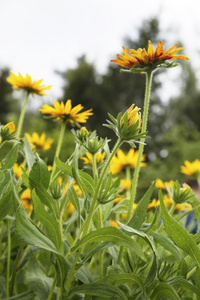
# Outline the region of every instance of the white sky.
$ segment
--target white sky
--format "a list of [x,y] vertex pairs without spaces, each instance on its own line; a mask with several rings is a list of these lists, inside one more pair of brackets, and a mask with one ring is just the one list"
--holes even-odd
[[[20,72],[23,76],[27,73],[32,76],[33,80],[44,78],[44,84],[53,84],[52,90],[48,92],[49,98],[52,101],[61,95],[62,79],[54,73],[54,70],[62,71],[76,66],[76,59],[85,53],[88,61],[95,62],[98,72],[104,72],[111,59],[116,58],[116,53],[120,53],[124,36],[129,36],[133,39],[137,37],[137,28],[140,27],[143,20],[155,16],[159,16],[160,23],[164,39],[168,41],[165,46],[166,50],[178,41],[183,41],[185,48],[182,53],[190,57],[190,61],[198,71],[200,67],[200,54],[196,52],[200,47],[200,33],[199,0],[142,0],[138,1],[132,0],[55,0],[0,0],[0,27],[1,33],[0,38],[1,42],[0,47],[0,67],[9,66],[15,73]],[[174,80],[173,70],[167,70],[169,79]]]

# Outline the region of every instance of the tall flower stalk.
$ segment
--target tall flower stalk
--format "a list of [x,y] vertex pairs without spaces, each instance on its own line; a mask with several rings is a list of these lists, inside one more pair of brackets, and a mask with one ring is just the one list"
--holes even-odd
[[[129,207],[127,216],[127,220],[128,222],[131,217],[133,207],[133,204],[135,199],[138,181],[141,164],[144,147],[145,138],[143,136],[140,140],[141,144],[140,142],[139,148],[138,157],[132,182],[132,187],[130,197]],[[146,73],[146,87],[144,103],[143,117],[142,124],[142,128],[141,133],[142,133],[146,132],[147,128],[148,115],[149,105],[150,95],[152,76],[152,71]]]
[[28,91],[23,105],[19,119],[19,120],[16,132],[18,138],[20,138],[22,127],[24,119],[26,108],[28,101],[29,93]]

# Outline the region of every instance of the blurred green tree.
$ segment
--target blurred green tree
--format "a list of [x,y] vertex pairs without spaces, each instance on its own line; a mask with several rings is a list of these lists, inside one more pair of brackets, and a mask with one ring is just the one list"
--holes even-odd
[[13,91],[12,87],[6,80],[7,77],[9,77],[9,69],[5,67],[0,69],[0,122],[3,124],[7,123],[9,118],[8,115],[11,114],[16,111],[18,107],[18,103],[14,97],[13,96]]

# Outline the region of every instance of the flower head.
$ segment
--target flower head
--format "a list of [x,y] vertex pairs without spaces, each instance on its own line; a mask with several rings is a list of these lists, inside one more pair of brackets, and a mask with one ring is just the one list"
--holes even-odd
[[32,148],[33,149],[37,151],[40,150],[46,150],[50,149],[52,144],[54,141],[53,139],[49,138],[46,139],[46,134],[44,133],[42,133],[40,137],[37,132],[34,132],[32,135],[32,136],[28,133],[26,133],[26,136]]
[[1,135],[0,142],[2,139],[2,141],[15,139],[15,127],[14,122],[10,122],[5,125],[3,127],[2,125],[0,131]]
[[169,66],[173,66],[166,63],[167,60],[171,60],[180,59],[188,60],[189,58],[183,55],[176,55],[177,52],[183,49],[183,47],[176,48],[178,44],[176,44],[170,48],[170,49],[165,52],[163,48],[164,43],[161,41],[159,41],[155,50],[155,52],[151,41],[148,41],[148,50],[139,48],[136,50],[132,49],[128,50],[124,47],[123,46],[124,55],[122,55],[116,54],[119,59],[113,60],[110,61],[113,62],[125,68],[139,70],[137,71],[141,72],[143,68],[145,72],[150,67],[152,70],[158,68],[156,67]]
[[43,90],[47,90],[51,88],[53,86],[49,86],[41,85],[41,83],[43,80],[43,79],[36,81],[32,82],[32,78],[27,73],[25,78],[19,72],[17,77],[14,73],[10,71],[11,76],[7,78],[7,81],[12,85],[14,89],[20,89],[24,90],[29,93],[33,94],[42,95],[46,95]]
[[71,101],[72,100],[67,100],[67,101],[64,105],[64,102],[59,103],[56,99],[54,102],[54,108],[46,104],[39,110],[43,113],[41,114],[46,114],[50,115],[50,118],[53,118],[58,120],[62,120],[66,122],[71,124],[71,125],[79,123],[86,123],[86,122],[90,115],[93,115],[92,110],[92,109],[85,111],[80,113],[80,112],[83,108],[84,107],[80,104],[72,108]]
[[200,172],[200,160],[196,159],[195,161],[191,162],[187,161],[189,160],[184,161],[184,164],[186,165],[181,166],[181,173],[182,173],[188,176],[192,176],[196,177],[199,176]]
[[[111,174],[116,174],[122,171],[122,170],[128,166],[131,168],[135,168],[137,163],[138,155],[138,151],[136,151],[132,148],[131,148],[126,156],[123,151],[120,148],[117,152],[116,156],[114,156],[111,162],[110,169],[109,171],[113,173]],[[146,166],[146,163],[144,162],[146,154],[143,154],[142,157],[141,167]]]
[[124,120],[126,113],[128,117],[128,120],[127,125],[129,129],[132,125],[133,125],[137,123],[137,126],[135,134],[137,134],[139,132],[141,125],[142,122],[141,117],[141,113],[139,113],[140,110],[141,109],[136,106],[135,108],[133,103],[125,113],[122,117],[121,122],[122,122],[122,126],[124,126]]
[[[104,160],[105,156],[105,152],[98,152],[100,153],[96,153],[95,156],[95,157],[97,164],[101,164]],[[92,161],[92,154],[91,154],[87,152],[86,153],[86,157],[81,157],[82,160],[84,160],[84,164],[92,165],[93,164]]]

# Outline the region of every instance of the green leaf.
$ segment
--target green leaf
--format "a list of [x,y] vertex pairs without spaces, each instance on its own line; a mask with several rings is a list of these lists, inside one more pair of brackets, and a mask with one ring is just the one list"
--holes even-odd
[[127,225],[125,225],[119,222],[116,222],[119,224],[123,231],[125,231],[130,234],[132,235],[136,235],[140,237],[149,245],[152,250],[153,256],[153,260],[151,268],[145,280],[144,285],[147,286],[153,281],[157,273],[158,265],[158,261],[157,252],[154,244],[151,240],[144,232],[140,231],[137,230],[132,228]]
[[5,141],[1,144],[0,149],[0,160],[1,162],[10,151],[13,147],[13,143],[14,144],[12,140],[12,142],[10,141]]
[[16,219],[15,223],[16,231],[25,243],[30,244],[36,247],[37,247],[53,252],[57,253],[56,247],[55,246],[51,240],[49,239],[43,234],[41,232],[32,221],[27,214],[22,206],[20,206],[17,211],[16,215]]
[[131,274],[112,274],[107,276],[106,276],[100,280],[99,281],[99,282],[103,282],[110,283],[113,285],[117,286],[122,284],[124,283],[133,284],[137,284],[141,289],[144,294],[144,285],[142,279],[141,279],[137,276],[135,276]]
[[29,178],[29,180],[30,188],[33,189],[35,188],[36,193],[42,203],[46,205],[51,211],[54,215],[55,216],[57,216],[57,211],[56,206],[53,199],[47,191],[45,187],[40,183],[31,178]]
[[74,277],[81,281],[81,282],[86,284],[91,283],[94,281],[92,274],[90,272],[86,266],[85,264],[84,266],[79,269],[74,275]]
[[[50,292],[51,287],[53,283],[53,279],[52,278],[48,278],[43,272],[41,267],[38,261],[35,257],[32,251],[31,250],[29,262],[24,273],[24,279],[30,288],[39,299],[47,299]],[[52,299],[56,299],[56,289],[52,298]]]
[[44,249],[51,252],[55,254],[56,258],[55,264],[57,271],[57,282],[58,286],[63,286],[66,278],[67,272],[68,271],[67,264],[63,256],[58,253],[56,247],[53,242],[44,235],[37,227],[32,221],[27,214],[22,206],[20,206],[17,211],[15,225],[16,231],[17,233],[25,243]]
[[34,154],[27,138],[26,134],[25,133],[24,144],[24,149],[25,155],[27,162],[29,170],[31,170],[32,167],[35,162],[35,159]]
[[105,227],[91,232],[84,237],[76,246],[71,249],[72,253],[76,251],[81,247],[86,244],[93,243],[91,242],[96,242],[107,241],[117,245],[122,246],[129,248],[137,254],[142,260],[146,261],[146,258],[137,242],[116,228],[112,227]]
[[47,189],[49,185],[50,177],[50,171],[49,173],[48,168],[45,162],[38,156],[38,161],[34,163],[32,167],[30,172],[29,179],[35,180],[34,181],[39,183],[45,187]]
[[6,217],[12,209],[13,207],[13,191],[11,190],[4,194],[5,195],[0,198],[0,221],[4,219],[5,215]]
[[154,190],[155,184],[155,182],[154,182],[147,191],[143,197],[139,202],[134,212],[132,217],[128,223],[127,225],[135,229],[139,230],[143,223],[144,223],[148,209],[149,201],[152,194]]
[[44,225],[46,229],[47,235],[49,237],[56,247],[57,251],[60,253],[62,253],[61,240],[61,236],[58,224],[54,218],[45,210],[43,205],[36,194],[35,189],[33,189],[32,194],[32,198],[34,205],[34,209],[36,218]]
[[17,160],[18,152],[19,145],[17,144],[15,144],[5,157],[2,161],[1,165],[2,169],[8,169],[12,168],[12,167],[16,161]]
[[165,283],[160,283],[155,289],[150,298],[152,300],[163,300],[167,298],[167,299],[174,300],[181,300],[181,299],[174,290],[171,286]]
[[194,240],[184,228],[169,215],[164,203],[162,193],[160,190],[159,196],[162,215],[162,217],[164,225],[165,230],[170,238],[177,246],[183,250],[189,255],[194,258],[194,259],[197,263],[199,267],[200,265],[200,250],[196,244]]
[[159,233],[152,231],[150,231],[151,235],[153,236],[154,240],[162,246],[167,250],[171,252],[176,258],[179,262],[182,260],[182,256],[181,252],[180,252],[178,247],[176,247],[172,241],[170,239],[163,235]]
[[70,201],[71,201],[75,208],[78,213],[79,221],[80,223],[80,206],[78,197],[76,192],[73,186],[73,180],[71,180],[68,187],[67,192],[67,197],[69,200]]
[[74,288],[69,292],[68,296],[71,296],[77,294],[82,294],[96,296],[103,297],[103,299],[105,298],[116,299],[121,298],[119,299],[127,300],[127,298],[121,290],[115,286],[105,283],[92,283],[90,284],[84,284],[80,286]]
[[5,177],[4,172],[0,170],[0,182],[1,184],[3,180],[4,182]]
[[22,293],[12,297],[4,298],[1,300],[29,300],[33,298],[34,294],[32,291],[30,291],[28,292]]
[[[200,289],[195,286],[192,284],[187,280],[181,277],[176,277],[170,281],[170,285],[176,287],[180,289],[180,288],[182,289],[190,292],[190,294],[191,296],[191,293],[195,293],[196,295],[200,296]],[[197,286],[199,287],[198,284]]]
[[[88,192],[92,195],[94,194],[94,181],[92,177],[88,174],[84,172],[79,170],[78,173],[80,177],[81,180],[85,186]],[[71,177],[74,178],[74,176],[72,171],[72,167],[62,162],[56,157],[55,160],[56,166],[65,173]]]
[[192,205],[196,219],[197,219],[198,227],[199,229],[200,227],[200,204],[195,195],[188,201],[191,205]]

